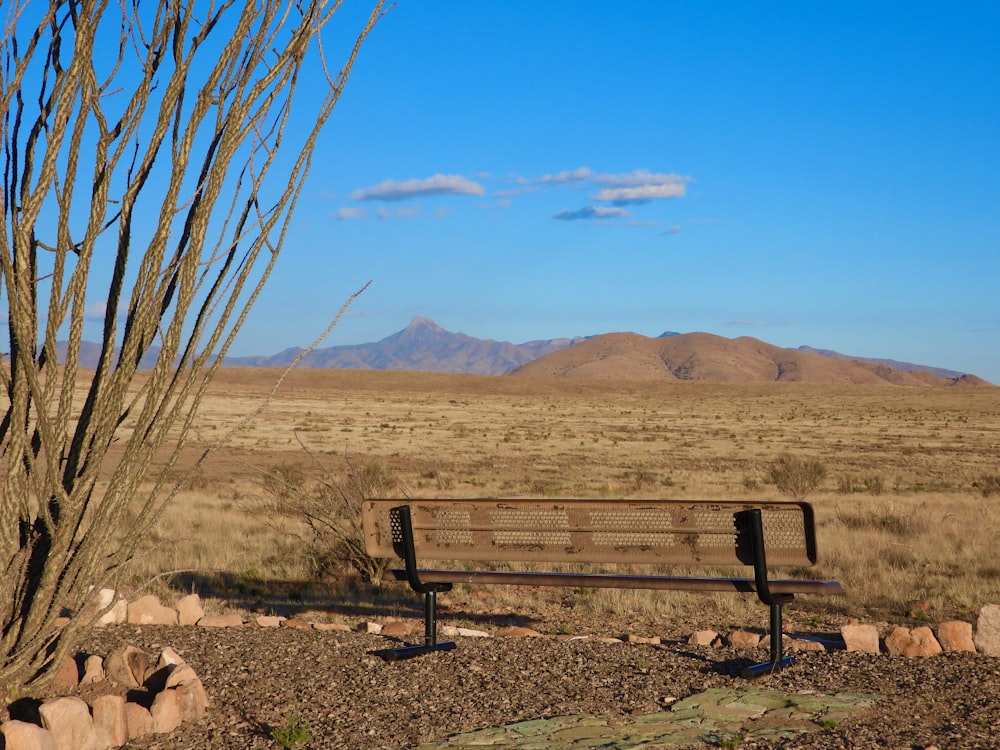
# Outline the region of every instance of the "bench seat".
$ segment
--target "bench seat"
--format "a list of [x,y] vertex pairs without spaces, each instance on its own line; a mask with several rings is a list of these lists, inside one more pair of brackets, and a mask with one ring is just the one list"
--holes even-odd
[[[626,575],[591,573],[528,572],[443,569],[430,569],[418,568],[420,580],[427,582],[456,584],[519,585],[570,587],[618,588],[674,591],[703,592],[757,593],[756,582],[750,578],[656,576],[658,575]],[[846,592],[839,582],[812,580],[780,580],[768,579],[770,592],[779,594],[842,595]],[[386,570],[382,580],[398,582],[408,582],[406,569]]]

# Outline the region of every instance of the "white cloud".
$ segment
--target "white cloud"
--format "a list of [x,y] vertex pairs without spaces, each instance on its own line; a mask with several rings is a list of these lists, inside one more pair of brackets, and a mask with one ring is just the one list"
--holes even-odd
[[101,302],[90,303],[85,307],[84,316],[86,320],[99,322],[104,320],[107,310],[107,301],[99,301]]
[[684,182],[672,182],[658,184],[654,183],[627,187],[605,187],[591,197],[596,200],[619,204],[647,202],[654,199],[665,199],[682,197],[686,191],[686,186]]
[[641,187],[655,185],[663,185],[684,184],[692,180],[691,178],[673,173],[655,173],[645,169],[638,169],[631,172],[616,174],[594,174],[592,181],[605,187]]
[[336,219],[341,220],[353,220],[366,218],[367,214],[366,209],[359,207],[340,207],[336,213]]
[[600,206],[586,206],[575,211],[568,210],[564,210],[551,217],[558,220],[577,220],[618,218],[625,217],[632,215],[626,210],[621,208]]
[[576,183],[593,181],[594,176],[594,172],[587,167],[582,167],[572,170],[562,171],[553,175],[547,174],[533,181],[544,184],[555,184]]
[[386,180],[374,186],[354,191],[350,196],[352,200],[365,201],[373,200],[382,201],[399,201],[428,196],[443,195],[471,195],[480,196],[486,193],[482,185],[459,175],[437,174],[423,179],[413,179],[402,181]]
[[421,217],[422,213],[420,207],[400,207],[395,209],[391,209],[380,206],[375,209],[377,219],[381,220],[398,219],[412,219]]

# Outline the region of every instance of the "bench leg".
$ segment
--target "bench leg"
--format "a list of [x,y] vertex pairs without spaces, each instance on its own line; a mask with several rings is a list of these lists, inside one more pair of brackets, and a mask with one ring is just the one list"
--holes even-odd
[[394,661],[418,656],[438,651],[447,651],[455,648],[456,644],[450,641],[438,643],[436,636],[436,589],[424,592],[424,644],[405,646],[394,649],[385,649],[373,652],[387,661]]
[[747,679],[752,679],[767,674],[780,671],[794,662],[795,656],[783,656],[783,638],[782,607],[780,603],[770,604],[770,622],[769,626],[770,640],[770,661],[757,664],[744,668],[741,672],[741,676]]
[[420,581],[415,551],[409,506],[403,505],[391,510],[395,521],[399,526],[408,581],[413,590],[424,595],[424,643],[392,649],[385,649],[373,652],[387,661],[403,659],[438,651],[453,650],[457,645],[453,642],[438,643],[436,637],[436,595],[438,591],[448,591],[452,589],[452,583],[425,583]]

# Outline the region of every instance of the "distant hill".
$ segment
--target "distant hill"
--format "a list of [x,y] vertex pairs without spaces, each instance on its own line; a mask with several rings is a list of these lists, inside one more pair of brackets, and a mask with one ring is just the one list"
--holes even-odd
[[651,338],[632,333],[613,333],[593,337],[576,345],[539,358],[513,371],[511,376],[598,379],[711,381],[724,382],[764,382],[787,381],[830,383],[916,385],[978,385],[986,382],[974,376],[957,374],[953,377],[942,377],[912,364],[905,370],[874,361],[827,356],[818,352],[781,348],[750,337],[731,339],[706,333],[690,333],[665,337]]
[[[883,359],[856,358],[833,351],[803,346],[796,349],[784,349],[750,337],[731,339],[705,333],[680,333],[666,331],[654,339],[632,333],[614,333],[595,336],[536,340],[518,344],[482,339],[446,330],[426,317],[415,317],[406,328],[373,343],[318,348],[305,356],[299,366],[305,368],[404,370],[473,374],[548,377],[752,381],[877,382],[907,384],[984,384],[980,378],[951,370]],[[223,367],[287,367],[304,349],[291,347],[277,354],[226,358]],[[94,369],[100,350],[99,345],[85,342],[81,348],[81,367]],[[144,369],[152,366],[156,352],[149,352],[139,366]],[[65,361],[64,345],[60,345],[59,361]]]
[[951,379],[962,377],[964,373],[943,368],[912,364],[891,359],[877,358],[861,358],[843,354],[829,349],[818,349],[808,346],[801,346],[797,348],[800,351],[818,354],[836,359],[855,360],[883,365],[906,372],[917,371],[927,372],[942,378]]
[[[313,350],[300,363],[300,367],[313,368],[421,370],[439,372],[493,375],[506,373],[537,358],[579,342],[583,338],[567,338],[531,341],[520,344],[480,339],[464,334],[447,331],[428,318],[415,317],[406,328],[375,343],[337,346]],[[224,366],[249,366],[280,367],[288,364],[304,350],[292,347],[272,356],[228,358],[224,361]]]

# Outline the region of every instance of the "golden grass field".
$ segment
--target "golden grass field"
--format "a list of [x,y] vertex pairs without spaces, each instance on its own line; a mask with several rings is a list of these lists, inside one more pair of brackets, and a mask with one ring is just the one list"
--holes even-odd
[[[263,476],[276,468],[309,476],[344,473],[347,462],[382,461],[407,496],[461,497],[754,498],[781,497],[765,480],[768,465],[781,454],[818,459],[828,470],[823,484],[806,498],[817,508],[820,564],[802,575],[840,580],[851,594],[842,600],[806,601],[791,608],[823,618],[855,616],[898,621],[908,619],[917,600],[931,604],[914,615],[924,619],[973,618],[982,604],[1000,601],[1000,564],[995,555],[1000,532],[1000,495],[981,491],[1000,476],[1000,387],[945,388],[781,383],[750,384],[627,382],[540,379],[377,371],[301,370],[289,375],[267,409],[218,450],[170,506],[136,577],[176,569],[216,570],[263,585],[269,581],[303,581],[308,576],[300,543],[260,510]],[[214,444],[266,398],[279,372],[261,369],[221,369],[200,412],[189,457]],[[718,624],[762,609],[751,597],[655,595],[633,592],[572,592],[575,606],[678,617]],[[525,609],[555,597],[565,602],[567,592],[524,589],[488,593],[491,608]],[[453,594],[475,598],[475,591]]]

